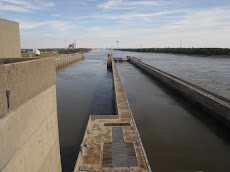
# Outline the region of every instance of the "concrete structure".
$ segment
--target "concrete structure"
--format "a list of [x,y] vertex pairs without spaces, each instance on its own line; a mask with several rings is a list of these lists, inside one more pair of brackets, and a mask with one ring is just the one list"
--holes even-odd
[[0,18],[0,58],[16,58],[21,57],[20,39],[19,28],[19,24],[15,22],[10,21],[3,19]]
[[69,44],[68,50],[69,49],[76,49],[76,41],[73,42],[75,43]]
[[[81,171],[106,171],[110,172],[115,171],[151,171],[142,143],[141,139],[131,112],[123,87],[121,83],[115,63],[112,58],[112,67],[114,86],[115,98],[116,96],[115,102],[117,111],[117,115],[91,115],[89,119],[85,133],[75,167],[74,172]],[[123,144],[116,144],[121,143]]]
[[[10,172],[14,171],[21,172],[27,171],[36,172],[52,171],[61,172],[61,167],[58,130],[56,95],[56,88],[55,83],[56,79],[55,58],[31,59],[27,58],[27,59],[20,58],[18,59],[0,59],[0,137],[1,141],[0,148],[0,172]],[[6,90],[11,92],[6,97]],[[6,111],[9,105],[9,112]]]
[[191,102],[200,106],[206,111],[229,126],[230,126],[230,100],[215,94],[211,92],[197,86],[181,79],[169,74],[151,66],[144,63],[139,59],[132,57],[131,56],[130,61],[130,62],[161,82],[166,85],[166,86],[171,88],[183,96]]
[[66,58],[61,58],[56,60],[56,69],[58,70],[60,68],[72,63],[79,61],[83,59],[85,59],[85,55],[79,55],[75,56]]

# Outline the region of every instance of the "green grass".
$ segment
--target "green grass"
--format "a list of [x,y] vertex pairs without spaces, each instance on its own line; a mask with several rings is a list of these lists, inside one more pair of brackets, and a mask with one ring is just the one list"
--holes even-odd
[[[38,56],[37,56],[33,53],[31,53],[31,57],[36,57],[40,58],[45,57],[56,57],[64,55],[65,54],[53,53],[42,53]],[[30,57],[30,54],[26,53],[21,53],[21,57],[28,58]]]

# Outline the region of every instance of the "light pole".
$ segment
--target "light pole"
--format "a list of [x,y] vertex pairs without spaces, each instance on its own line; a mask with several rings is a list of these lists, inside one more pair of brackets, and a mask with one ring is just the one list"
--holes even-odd
[[119,41],[117,41],[117,59],[118,57],[118,45]]
[[140,60],[142,56],[142,43],[141,45],[141,55]]

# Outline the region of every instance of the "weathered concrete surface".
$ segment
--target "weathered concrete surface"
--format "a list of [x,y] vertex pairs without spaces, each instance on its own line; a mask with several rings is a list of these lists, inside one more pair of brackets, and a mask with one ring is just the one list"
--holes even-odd
[[[23,61],[18,60],[20,59],[15,59],[16,63],[12,63],[2,64],[0,62],[0,116],[4,113],[7,108],[6,90],[10,90],[10,108],[11,110],[18,106],[27,100],[38,94],[45,89],[55,84],[56,79],[56,75],[55,62],[54,58],[45,58],[41,59],[38,59]],[[6,61],[4,59],[0,61]]]
[[0,58],[17,58],[21,57],[20,39],[19,28],[19,24],[15,22],[13,22],[3,19],[0,18]]
[[60,68],[72,63],[79,61],[83,59],[85,59],[85,55],[78,55],[76,56],[65,58],[60,59],[56,60],[56,69],[58,70]]
[[0,119],[0,136],[1,140],[0,149],[1,154],[0,159],[0,171],[4,172],[13,171],[44,171],[40,169],[54,169],[52,171],[61,171],[59,143],[58,129],[57,116],[56,93],[56,89],[55,84],[42,92],[36,96],[26,101],[21,105],[8,113],[4,118]]
[[132,57],[131,59],[130,57],[130,62],[149,74],[167,86],[173,89],[193,103],[197,104],[210,113],[210,114],[219,119],[227,125],[230,126],[230,100],[227,99],[201,88],[181,79],[155,68],[144,63],[139,59]]
[[56,85],[55,87],[56,75],[55,62],[54,58],[47,58],[45,59],[37,59],[25,61],[18,61],[0,65],[0,99],[1,115],[6,111],[6,90],[10,90],[10,111],[2,118],[0,118],[0,137],[1,141],[0,146],[0,172],[23,171],[34,171],[34,172],[47,170],[52,171],[61,171],[61,167],[58,130],[56,95]]
[[[144,151],[140,137],[134,120],[127,100],[118,74],[114,60],[112,60],[112,66],[115,92],[117,108],[118,115],[91,115],[86,129],[82,144],[83,145],[82,149],[79,153],[77,160],[74,171],[78,172],[81,166],[85,166],[87,171],[131,171],[152,171],[148,165],[148,161]],[[133,143],[138,163],[138,167],[116,167],[112,168],[106,167],[102,167],[103,159],[103,147],[104,143],[112,143],[112,126],[104,126],[104,123],[130,123],[130,126],[122,126],[124,141],[128,143]]]

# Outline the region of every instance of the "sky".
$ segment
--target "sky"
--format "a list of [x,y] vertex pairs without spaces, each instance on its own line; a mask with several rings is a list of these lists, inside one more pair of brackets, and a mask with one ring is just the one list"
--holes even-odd
[[230,48],[230,0],[55,0],[0,0],[0,18],[11,20],[19,23],[20,29],[21,48],[65,48],[65,39],[67,45],[77,40],[77,47],[84,48],[117,48],[116,42],[119,41],[118,48],[145,48],[180,47],[180,41],[183,47],[205,47]]

